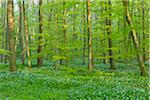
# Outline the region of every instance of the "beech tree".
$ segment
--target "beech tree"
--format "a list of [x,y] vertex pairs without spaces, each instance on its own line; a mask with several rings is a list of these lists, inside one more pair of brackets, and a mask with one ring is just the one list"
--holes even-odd
[[84,33],[83,38],[83,59],[82,64],[85,65],[86,59],[86,51],[87,43],[86,45],[87,41],[87,37],[86,39],[87,35],[86,37],[87,33],[86,35],[87,29],[87,27],[86,22],[87,24],[86,19],[86,8],[85,10],[86,6],[86,3],[84,3],[83,6],[83,35]]
[[[144,33],[145,29],[144,30],[145,26],[145,24],[144,26],[145,22],[145,14],[144,16],[145,12],[144,5],[144,0],[141,0],[141,4],[142,12],[142,30],[143,36],[143,40],[147,39],[146,38],[145,31]],[[144,63],[146,60],[146,50],[144,46],[143,48],[143,57]]]
[[113,57],[112,44],[111,33],[112,35],[111,28],[111,11],[110,13],[111,9],[111,2],[112,1],[108,0],[108,4],[109,6],[110,7],[106,8],[106,12],[108,9],[109,13],[109,14],[106,19],[106,24],[108,37],[108,41],[109,51],[109,57],[110,55],[109,59],[110,65],[110,69],[115,69],[115,67]]
[[42,0],[39,0],[39,13],[38,11],[39,17],[39,34],[40,32],[39,37],[38,51],[39,56],[37,60],[38,67],[39,66],[41,66],[43,64],[42,55],[41,56],[43,46],[42,45],[42,30],[43,32],[42,25],[43,27],[42,22],[42,13],[41,8],[42,4]]
[[24,0],[23,1],[23,14],[24,22],[25,34],[26,40],[25,38],[26,42],[26,48],[28,60],[28,66],[31,67],[30,53],[29,43],[29,39],[28,35],[29,37],[28,32],[28,27],[27,22],[26,15],[25,11],[26,13],[25,8],[25,4]]
[[90,0],[87,0],[87,22],[88,26],[87,30],[88,34],[88,67],[89,71],[91,71],[93,67],[93,56],[92,43],[92,33],[91,20],[91,13],[90,4]]
[[12,71],[13,72],[17,70],[16,63],[16,53],[15,48],[14,33],[14,20],[13,11],[14,7],[13,4],[13,0],[8,0],[7,3],[7,15],[8,19],[7,17],[8,23],[7,22],[8,26],[8,35],[9,39],[8,40],[9,46],[9,50],[11,53],[9,56],[9,63],[10,71]]
[[63,38],[64,48],[65,62],[65,65],[67,68],[68,64],[68,60],[67,62],[68,59],[67,54],[68,50],[67,45],[67,38],[66,27],[67,29],[66,22],[66,16],[67,10],[65,6],[66,6],[66,2],[67,1],[63,0],[63,34],[64,34]]
[[135,47],[135,49],[137,53],[137,57],[139,64],[141,72],[142,77],[144,74],[145,76],[146,70],[145,72],[145,67],[142,54],[141,53],[141,49],[139,44],[139,40],[137,36],[136,30],[133,28],[132,27],[132,23],[133,25],[130,13],[128,7],[128,0],[123,0],[123,4],[125,8],[125,12],[126,20],[128,24],[131,28],[131,33],[130,31],[132,38],[133,42]]
[[20,1],[18,2],[19,10],[19,23],[18,21],[19,25],[19,37],[20,41],[21,55],[21,59],[23,66],[25,63],[25,44],[24,39],[25,41],[24,37],[23,26],[23,19],[22,21],[23,17],[22,14],[23,16],[22,11],[23,11],[22,2]]

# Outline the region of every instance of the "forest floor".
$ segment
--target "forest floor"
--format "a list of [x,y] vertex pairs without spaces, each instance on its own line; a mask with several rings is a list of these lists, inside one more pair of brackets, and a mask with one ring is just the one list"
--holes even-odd
[[148,80],[148,76],[142,77],[136,72],[138,71],[130,70],[131,71],[123,70],[112,71],[108,70],[102,70],[98,68],[96,68],[91,72],[88,71],[87,68],[83,67],[73,67],[69,68],[61,67],[56,70],[50,67],[38,67],[40,68],[35,67],[31,69],[29,69],[26,67],[19,67],[18,71],[14,73],[9,72],[8,69],[7,65],[1,64],[0,65],[0,100],[48,100],[46,99],[53,100],[79,100],[77,99],[84,100],[148,100],[148,95],[149,97],[148,90],[149,92]]

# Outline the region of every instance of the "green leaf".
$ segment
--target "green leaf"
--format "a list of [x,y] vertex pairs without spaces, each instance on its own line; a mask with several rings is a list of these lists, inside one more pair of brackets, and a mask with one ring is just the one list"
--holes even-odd
[[6,55],[10,55],[12,53],[10,51],[2,49],[0,49],[0,54]]

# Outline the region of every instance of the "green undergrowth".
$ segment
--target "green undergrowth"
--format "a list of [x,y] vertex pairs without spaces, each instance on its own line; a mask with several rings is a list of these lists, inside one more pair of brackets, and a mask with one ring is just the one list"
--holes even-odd
[[148,89],[149,91],[148,82],[148,76],[142,77],[138,75],[139,74],[135,72],[111,71],[104,71],[96,69],[90,72],[85,68],[79,68],[81,67],[73,68],[66,68],[62,67],[56,70],[52,68],[48,67],[32,68],[33,69],[23,68],[20,69],[16,72],[14,74],[3,69],[7,67],[1,67],[2,69],[0,72],[0,100],[48,100],[46,99],[53,100],[148,100]]

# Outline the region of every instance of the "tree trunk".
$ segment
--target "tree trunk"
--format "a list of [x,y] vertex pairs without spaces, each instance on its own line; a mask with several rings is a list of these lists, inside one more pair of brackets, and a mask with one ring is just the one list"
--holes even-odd
[[63,0],[63,26],[64,40],[64,48],[65,52],[64,50],[65,54],[65,64],[66,68],[68,65],[68,61],[66,60],[68,60],[67,55],[68,49],[66,48],[67,44],[66,42],[67,42],[66,28],[66,9],[65,4],[66,6],[66,2],[67,1]]
[[[42,28],[43,24],[42,26],[42,13],[41,8],[42,4],[42,0],[39,0],[39,34],[40,32],[39,41],[38,50],[38,54],[42,52],[42,44],[41,46],[42,39],[42,35],[41,37],[42,34],[42,30],[43,32]],[[41,55],[41,54],[40,54],[37,60],[38,67],[39,65],[40,67],[43,63],[43,61]]]
[[[5,40],[6,38],[6,42],[5,49],[8,50],[9,50],[8,39],[9,41],[8,36],[8,18],[9,17],[6,17],[6,21],[5,23],[7,23],[5,26],[6,33],[5,37],[6,36]],[[5,62],[6,63],[7,63],[7,59],[9,59],[9,57],[8,56],[4,56],[6,57]],[[6,16],[7,16],[8,13],[6,8],[6,10]],[[7,0],[6,3],[5,1],[6,5],[5,6],[7,7]]]
[[87,27],[88,35],[88,68],[90,72],[93,68],[93,56],[92,43],[92,33],[91,20],[91,13],[90,9],[91,11],[90,6],[90,0],[87,0],[87,19],[88,29]]
[[13,33],[14,29],[14,24],[13,9],[13,0],[8,0],[7,3],[7,15],[8,19],[7,17],[8,23],[7,22],[8,26],[8,39],[9,37],[8,41],[9,45],[9,50],[11,53],[9,57],[9,63],[10,71],[14,72],[15,71],[17,70],[16,63],[16,55],[15,46],[14,35],[14,31]]
[[[102,60],[103,64],[106,64],[107,63],[106,58],[106,53],[104,49],[102,53],[103,59]],[[106,36],[100,38],[100,42],[101,46],[105,48],[105,38],[104,37]],[[100,21],[101,29],[102,29],[107,25],[103,24],[103,20],[102,19],[103,19],[101,15],[101,22]],[[104,9],[102,6],[100,12],[102,16],[102,12],[103,13],[105,9]],[[100,1],[100,3],[103,3],[103,1]],[[103,34],[102,32],[101,34]],[[104,35],[105,35],[105,34],[104,33]]]
[[[144,26],[145,22],[145,18],[144,20],[145,15],[144,17],[145,12],[144,7],[144,0],[142,0],[142,30],[143,36],[143,40],[145,40],[146,36],[144,32],[144,30],[145,24]],[[143,45],[143,60],[145,63],[146,59],[146,54],[145,45]]]
[[[3,0],[1,3],[2,10],[3,8],[2,15],[2,19],[3,19],[2,23],[3,25],[2,38],[5,39],[5,13],[4,8],[5,10],[5,4]],[[2,54],[0,58],[1,58],[1,62],[3,62],[5,58],[6,57]],[[5,41],[3,39],[2,43],[2,47],[0,48],[4,49],[4,47]]]
[[[87,31],[86,27],[87,29],[86,24],[86,11],[87,10],[83,9],[83,35],[84,33],[83,40],[83,55],[82,64],[85,65],[86,57],[86,40],[87,42],[86,37],[86,29]],[[85,4],[84,8],[86,6]]]
[[[141,55],[140,48],[139,41],[137,37],[137,33],[136,33],[135,29],[132,28],[131,33],[130,31],[134,45],[135,47],[135,49],[137,53],[137,58],[138,60],[141,73],[141,76],[144,76],[146,74],[145,67],[142,54]],[[132,25],[132,20],[129,12],[128,5],[128,0],[122,0],[123,2],[123,4],[125,8],[125,12],[126,20],[129,26],[131,27]]]
[[[7,23],[7,8],[6,10],[7,5],[7,1],[5,0],[4,1],[4,5],[5,11],[4,9],[5,18],[4,16],[5,20],[5,22],[4,20],[5,24],[4,27],[5,25],[4,31],[5,29],[5,46],[4,46],[7,51],[8,49],[8,44],[7,46],[8,42],[8,36],[7,38],[8,32],[8,27],[6,26],[9,26],[5,23]],[[4,59],[4,63],[7,63],[7,60],[8,58],[6,54],[4,58],[6,59]]]
[[25,58],[25,54],[24,56],[25,51],[24,50],[25,48],[24,43],[25,45],[24,40],[24,34],[22,30],[23,26],[22,28],[22,4],[20,0],[19,3],[19,35],[20,41],[21,53],[21,57],[22,65],[26,64],[24,63],[25,61],[24,62]]
[[26,35],[25,33],[26,41],[26,50],[28,58],[28,67],[32,68],[31,67],[31,63],[30,56],[30,51],[28,43],[29,43],[28,34],[28,28],[26,16],[25,9],[25,4],[24,0],[23,1],[23,10],[24,24],[25,31]]
[[[73,33],[72,37],[73,43],[76,42],[77,38],[76,31],[76,15],[74,13],[73,18]],[[74,48],[72,50],[72,60],[73,62],[76,56],[76,50],[78,49]],[[76,8],[76,3],[75,1],[74,7],[74,11],[75,13],[77,9]]]
[[109,53],[110,59],[109,57],[110,69],[116,69],[114,64],[113,53],[112,48],[112,44],[111,33],[112,35],[111,28],[111,18],[110,20],[111,16],[111,12],[110,14],[111,7],[110,9],[111,6],[111,1],[109,0],[108,2],[109,6],[109,10],[107,7],[106,10],[107,12],[107,8],[109,11],[109,15],[107,19],[106,17],[106,23],[107,29],[108,39]]

